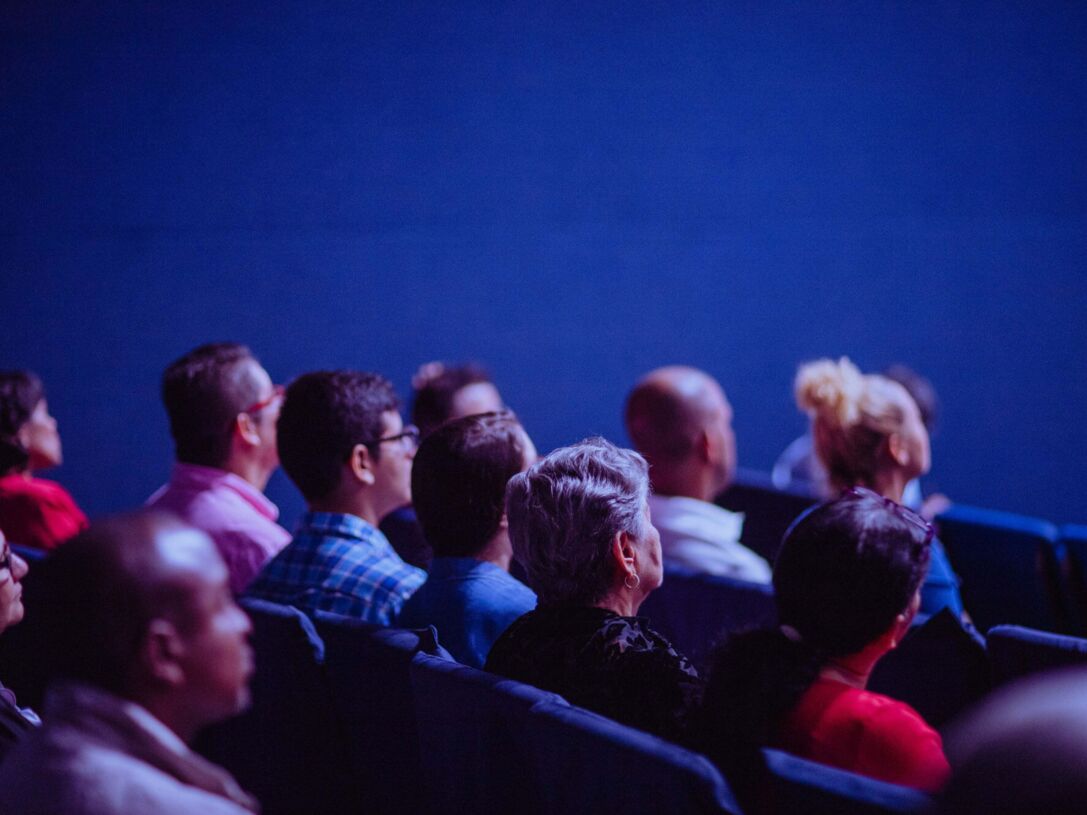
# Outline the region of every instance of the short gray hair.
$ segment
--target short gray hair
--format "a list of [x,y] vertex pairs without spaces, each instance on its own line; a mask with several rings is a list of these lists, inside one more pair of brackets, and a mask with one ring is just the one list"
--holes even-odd
[[648,467],[644,458],[633,450],[620,448],[602,438],[593,437],[571,446],[557,449],[508,482],[506,493],[509,532],[516,557],[526,569],[529,581],[538,594],[541,605],[592,605],[605,596],[616,578],[614,564],[608,553],[618,532],[627,532],[639,538],[645,535],[645,509],[649,488]]

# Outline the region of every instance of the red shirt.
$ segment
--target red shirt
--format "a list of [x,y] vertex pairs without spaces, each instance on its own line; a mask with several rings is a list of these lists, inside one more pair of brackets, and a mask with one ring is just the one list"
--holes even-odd
[[87,518],[64,488],[55,482],[29,477],[20,472],[0,477],[0,527],[7,539],[13,543],[44,549],[52,549],[88,526]]
[[786,719],[781,736],[780,748],[801,757],[885,781],[935,792],[946,782],[950,771],[943,749],[941,737],[908,705],[885,696],[858,689],[832,679],[818,678]]

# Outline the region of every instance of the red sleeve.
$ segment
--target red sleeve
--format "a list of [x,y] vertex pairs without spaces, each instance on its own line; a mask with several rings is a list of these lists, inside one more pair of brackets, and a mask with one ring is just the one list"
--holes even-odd
[[950,770],[944,751],[940,735],[925,722],[919,714],[906,704],[883,697],[868,713],[858,756],[859,761],[858,772],[891,782],[928,791],[937,791],[946,783]]
[[55,483],[34,480],[27,490],[6,496],[0,509],[0,527],[12,542],[44,549],[52,549],[87,527],[87,518],[64,489]]

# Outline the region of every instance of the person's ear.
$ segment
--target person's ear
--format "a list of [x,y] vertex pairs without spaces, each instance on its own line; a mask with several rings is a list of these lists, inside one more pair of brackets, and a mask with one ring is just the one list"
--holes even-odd
[[498,527],[498,531],[501,532],[508,531],[509,525],[507,512],[503,512],[500,518]]
[[919,591],[915,593],[906,609],[897,615],[892,626],[891,635],[890,647],[893,648],[905,637],[913,623],[919,611],[921,600]]
[[258,428],[257,423],[252,416],[246,413],[239,413],[236,418],[235,423],[235,430],[242,440],[250,446],[257,446],[261,443],[261,439]]
[[902,435],[898,433],[891,433],[887,438],[886,444],[887,452],[890,457],[898,466],[903,467],[908,466],[910,455]]
[[365,444],[356,444],[348,459],[347,466],[352,478],[359,483],[371,486],[376,482],[376,476],[374,470],[375,462],[370,450]]
[[702,428],[698,432],[695,443],[695,450],[699,460],[705,463],[713,464],[720,455],[720,451],[713,435],[706,428]]
[[148,676],[162,684],[176,686],[184,683],[185,673],[181,661],[186,651],[186,646],[175,625],[165,619],[155,619],[150,622],[141,653],[141,659]]
[[619,571],[628,575],[637,575],[637,556],[632,537],[627,531],[619,531],[613,540],[612,551],[613,558]]

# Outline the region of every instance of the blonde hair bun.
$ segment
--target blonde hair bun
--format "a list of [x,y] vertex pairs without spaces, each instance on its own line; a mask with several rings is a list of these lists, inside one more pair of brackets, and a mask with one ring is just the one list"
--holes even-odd
[[854,424],[860,419],[860,404],[865,388],[864,376],[848,357],[843,356],[837,361],[826,358],[804,364],[798,370],[794,388],[798,406],[809,413],[844,427]]

